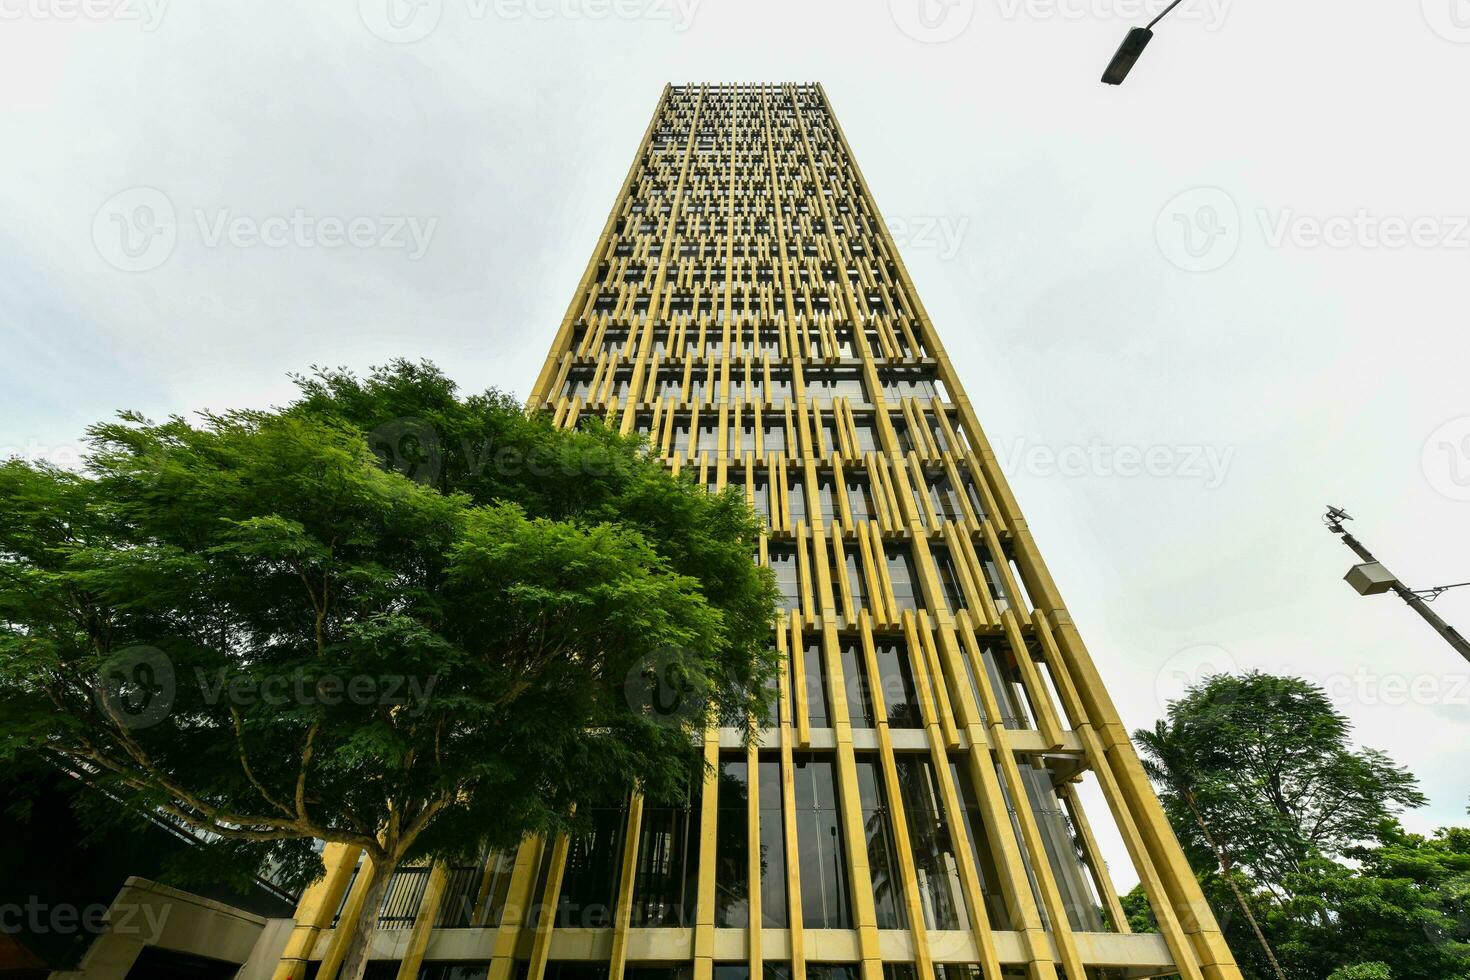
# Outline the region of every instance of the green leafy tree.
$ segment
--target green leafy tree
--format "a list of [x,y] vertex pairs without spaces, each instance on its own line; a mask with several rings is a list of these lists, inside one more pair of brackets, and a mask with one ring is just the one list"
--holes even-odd
[[198,834],[187,875],[239,878],[269,864],[287,883],[302,884],[321,874],[316,841],[362,847],[373,881],[341,975],[358,979],[391,871],[406,861],[461,860],[532,834],[576,831],[578,814],[621,802],[634,787],[653,800],[678,800],[700,763],[691,741],[711,721],[763,715],[775,662],[768,645],[776,594],[769,573],[752,563],[760,528],[738,491],[717,495],[671,475],[636,442],[599,425],[568,433],[497,393],[464,397],[432,365],[397,362],[362,379],[340,370],[298,379],[303,396],[284,410],[232,412],[154,423],[132,414],[92,428],[84,473],[9,461],[0,473],[0,757],[42,756],[83,775],[130,811],[161,814]]
[[1275,915],[1274,930],[1290,970],[1297,976],[1321,976],[1351,964],[1367,970],[1379,962],[1391,965],[1395,980],[1462,980],[1470,975],[1470,828],[1443,829],[1431,837],[1410,834],[1391,822],[1380,829],[1381,843],[1348,849],[1350,864],[1319,858],[1310,860],[1286,882],[1290,897]]
[[1394,974],[1387,964],[1379,962],[1357,964],[1334,971],[1326,980],[1394,980]]
[[1199,768],[1210,750],[1193,739],[1195,734],[1187,723],[1175,724],[1160,719],[1152,730],[1143,729],[1135,732],[1134,739],[1142,754],[1144,770],[1155,783],[1168,787],[1172,800],[1187,811],[1200,838],[1214,856],[1222,880],[1231,893],[1237,907],[1242,913],[1274,976],[1279,980],[1286,978],[1246,896],[1250,884],[1248,879],[1242,887],[1243,876],[1236,870],[1229,850],[1212,832],[1200,805],[1202,795],[1214,798],[1220,791],[1216,784],[1224,774],[1216,770]]
[[1382,823],[1403,809],[1425,804],[1414,777],[1376,750],[1353,748],[1350,725],[1321,689],[1301,679],[1254,673],[1208,677],[1170,705],[1164,722],[1134,735],[1156,774],[1165,808],[1197,867],[1243,868],[1280,900],[1284,879],[1316,856],[1337,857],[1353,846],[1373,840]]

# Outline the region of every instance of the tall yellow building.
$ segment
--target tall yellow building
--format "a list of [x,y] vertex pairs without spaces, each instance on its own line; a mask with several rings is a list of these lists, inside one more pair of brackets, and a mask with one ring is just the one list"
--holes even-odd
[[[753,747],[734,729],[708,731],[703,748],[712,773],[682,807],[601,812],[585,839],[530,842],[471,867],[401,870],[386,897],[371,976],[454,980],[1040,980],[1180,975],[1188,980],[1240,977],[1092,662],[1045,566],[820,85],[690,85],[666,87],[536,383],[531,400],[567,426],[594,415],[647,435],[670,464],[714,488],[739,485],[770,526],[758,558],[773,567],[783,595],[781,706]],[[305,895],[275,978],[333,980],[362,889],[350,852],[330,847],[328,876]],[[1106,819],[1121,839],[1158,915],[1158,934],[1131,934],[1093,831]],[[1083,815],[1077,786],[1094,780],[1107,812]]]

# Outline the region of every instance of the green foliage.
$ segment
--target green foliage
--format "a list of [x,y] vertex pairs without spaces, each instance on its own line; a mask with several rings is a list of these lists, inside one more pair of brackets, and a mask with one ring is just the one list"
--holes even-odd
[[1334,971],[1326,980],[1394,980],[1394,974],[1387,964],[1379,962],[1357,964]]
[[386,866],[421,857],[453,858],[575,826],[575,812],[620,801],[637,784],[653,801],[678,799],[701,764],[692,743],[710,720],[763,714],[775,663],[769,644],[776,594],[769,573],[752,563],[760,529],[738,492],[716,495],[670,474],[636,442],[600,425],[568,433],[495,393],[463,398],[432,365],[397,362],[362,380],[339,370],[298,379],[303,397],[283,410],[232,412],[154,423],[132,414],[91,428],[86,473],[11,461],[0,470],[0,759],[45,757],[82,773],[133,811],[160,812],[209,837],[179,872],[193,879],[251,872],[269,861],[296,885],[320,873],[314,839],[361,845]]
[[1258,882],[1279,893],[1283,880],[1315,855],[1339,856],[1355,845],[1373,839],[1381,823],[1403,808],[1424,805],[1414,777],[1376,750],[1352,748],[1349,723],[1320,689],[1304,680],[1255,673],[1209,677],[1169,706],[1167,719],[1134,735],[1148,772],[1160,787],[1161,799],[1197,871],[1218,867],[1216,852],[1198,824],[1196,809],[1229,867],[1244,866]]
[[[1428,838],[1404,832],[1393,815],[1402,807],[1422,805],[1413,777],[1377,752],[1352,748],[1348,723],[1319,689],[1299,679],[1256,674],[1209,678],[1170,706],[1167,719],[1134,737],[1244,975],[1252,980],[1268,980],[1275,976],[1240,906],[1243,901],[1262,928],[1288,978],[1466,980],[1470,970],[1470,829],[1445,829]],[[1135,931],[1155,931],[1147,898],[1137,888],[1122,900]]]

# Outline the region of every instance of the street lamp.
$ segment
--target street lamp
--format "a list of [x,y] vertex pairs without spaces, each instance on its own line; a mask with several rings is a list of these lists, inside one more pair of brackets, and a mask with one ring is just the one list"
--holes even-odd
[[1153,27],[1180,4],[1183,0],[1173,0],[1146,28],[1132,28],[1110,62],[1102,78],[1104,84],[1121,85],[1128,75],[1153,36]]
[[1470,585],[1466,582],[1418,590],[1409,589],[1381,564],[1372,553],[1343,527],[1343,522],[1354,519],[1339,507],[1329,506],[1323,521],[1331,532],[1341,536],[1344,543],[1362,559],[1363,563],[1351,568],[1344,579],[1361,595],[1376,595],[1392,591],[1423,617],[1457,652],[1470,662],[1470,642],[1435,613],[1428,605],[1446,591]]

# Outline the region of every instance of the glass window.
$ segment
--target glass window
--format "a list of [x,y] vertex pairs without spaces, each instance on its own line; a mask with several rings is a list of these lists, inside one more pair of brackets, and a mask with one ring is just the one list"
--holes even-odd
[[515,860],[516,848],[491,852],[488,857],[478,864],[453,868],[442,900],[436,925],[442,928],[456,928],[485,925],[498,926],[503,913]]
[[557,905],[557,926],[563,928],[611,928],[621,865],[626,811],[623,807],[593,809],[583,832],[571,838]]
[[[489,968],[489,963],[452,963],[438,962],[424,965],[418,974],[418,980],[487,980]],[[369,980],[370,974],[365,976],[364,980]],[[394,967],[400,966],[395,962]]]
[[836,513],[835,494],[835,485],[831,476],[824,475],[817,478],[817,488],[819,508],[823,520],[828,523],[832,522]]
[[854,426],[858,452],[873,452],[877,450],[877,440],[873,421],[868,417],[854,419]]
[[803,661],[808,718],[810,726],[814,728],[831,728],[828,700],[826,695],[827,685],[825,662],[820,642],[808,642],[804,648]]
[[860,971],[857,964],[822,964],[808,963],[806,967],[808,980],[860,980]]
[[870,686],[868,681],[861,641],[854,637],[842,640],[840,655],[844,677],[843,682],[851,723],[854,727],[871,728],[876,725]]
[[925,608],[923,600],[918,590],[917,575],[909,546],[890,545],[884,549],[889,577],[893,587],[893,592],[899,610],[920,610]]
[[919,884],[920,897],[926,925],[930,929],[960,929],[967,916],[949,825],[943,814],[933,766],[927,755],[902,752],[896,756],[897,772]]
[[952,556],[947,547],[935,546],[932,551],[941,586],[949,608],[952,613],[966,607],[964,594]]
[[902,883],[888,804],[879,762],[875,756],[861,756],[856,761],[858,786],[876,913],[876,923],[879,928],[898,929],[907,927]]
[[951,774],[964,814],[964,823],[979,878],[988,918],[993,929],[1008,930],[1012,928],[1008,912],[1000,886],[1000,878],[986,830],[984,820],[971,778],[968,761],[960,758],[950,760]]
[[766,423],[764,431],[763,446],[766,453],[784,451],[786,447],[786,430],[784,421],[775,423]]
[[782,609],[793,610],[800,608],[800,586],[796,555],[794,549],[788,546],[768,546],[769,563],[774,573],[777,586],[783,600]]
[[788,505],[789,526],[795,527],[798,522],[806,520],[807,516],[807,503],[805,493],[805,481],[793,470],[788,472],[788,495],[787,499]]
[[982,972],[978,964],[944,964],[934,963],[935,980],[984,980]]
[[750,490],[752,507],[761,517],[768,526],[770,522],[770,505],[769,484],[767,479],[763,474],[752,478]]
[[860,557],[855,547],[850,547],[845,554],[845,562],[849,588],[853,601],[855,613],[860,611],[868,606],[865,586]]
[[738,928],[747,926],[749,917],[748,889],[749,863],[747,764],[742,756],[722,756],[719,764],[717,817],[715,923],[717,927]]
[[785,837],[782,784],[779,758],[759,761],[759,788],[761,880],[762,925],[769,927],[783,928],[789,925],[787,906]]
[[1100,903],[1092,887],[1080,843],[1068,816],[1056,795],[1049,770],[1040,762],[1027,763],[1018,761],[1020,772],[1070,925],[1078,932],[1106,932],[1101,913]]
[[946,473],[926,475],[927,492],[934,511],[940,520],[955,521],[962,519],[963,509],[958,496]]
[[883,980],[915,980],[916,973],[914,963],[883,963]]
[[848,476],[845,480],[849,506],[854,522],[874,519],[876,513],[876,507],[873,500],[870,483],[866,478]]
[[694,919],[700,836],[700,803],[703,776],[692,779],[685,801],[677,806],[644,806],[634,881],[630,925],[635,928],[676,927],[693,927]]
[[850,903],[848,894],[840,813],[833,760],[809,755],[799,755],[794,758],[798,848],[802,889],[803,921],[806,928],[851,929]]
[[1008,646],[992,643],[985,643],[981,650],[987,678],[1000,709],[1002,723],[1005,728],[1020,730],[1033,728],[1024,686],[1018,664],[1013,653]]
[[908,657],[906,645],[902,640],[875,639],[875,652],[879,670],[880,693],[885,706],[888,723],[891,728],[922,728],[922,720],[917,691]]

